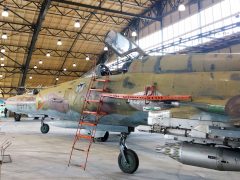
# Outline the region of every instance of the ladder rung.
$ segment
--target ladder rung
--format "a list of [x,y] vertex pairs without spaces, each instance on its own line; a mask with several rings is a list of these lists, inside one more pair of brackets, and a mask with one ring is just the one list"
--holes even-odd
[[85,170],[86,165],[85,167],[85,165],[81,165],[73,163],[68,164],[74,166],[79,167]]
[[107,90],[103,89],[97,89],[93,88],[89,90],[92,91],[94,91],[103,92]]
[[89,139],[93,139],[93,136],[89,135],[78,134],[77,136],[78,138]]
[[86,151],[83,149],[81,149],[73,147],[74,150],[76,150],[84,152]]
[[89,122],[85,122],[81,121],[79,124],[86,126],[97,126],[97,124],[95,123]]
[[99,113],[95,111],[83,111],[83,114],[87,114],[98,115],[106,115],[106,113],[104,112],[99,112]]
[[92,100],[88,99],[84,101],[88,102],[99,103],[102,101],[98,100],[94,100],[90,99]]
[[94,79],[94,81],[103,82],[109,82],[111,80],[107,79]]

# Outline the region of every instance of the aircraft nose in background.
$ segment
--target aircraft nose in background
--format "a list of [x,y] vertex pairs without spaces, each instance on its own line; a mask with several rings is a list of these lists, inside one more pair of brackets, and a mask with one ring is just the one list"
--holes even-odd
[[5,107],[9,110],[14,112],[15,110],[16,112],[18,100],[17,97],[11,97],[9,98],[5,101]]

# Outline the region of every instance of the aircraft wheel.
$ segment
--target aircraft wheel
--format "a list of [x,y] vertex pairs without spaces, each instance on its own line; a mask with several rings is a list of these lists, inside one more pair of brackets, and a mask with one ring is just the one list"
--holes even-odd
[[20,121],[21,118],[21,114],[19,114],[15,113],[14,116],[14,120],[16,121]]
[[48,124],[43,124],[40,129],[43,134],[45,134],[49,132],[49,128],[50,129]]
[[107,130],[105,134],[103,137],[97,138],[97,141],[102,142],[106,142],[108,140],[109,136],[109,132]]
[[118,159],[118,164],[120,168],[124,173],[128,173],[131,174],[135,172],[138,168],[139,164],[139,160],[137,155],[134,151],[130,149],[125,149],[127,150],[124,150],[125,157],[127,161],[127,163],[124,159],[121,153],[119,154]]

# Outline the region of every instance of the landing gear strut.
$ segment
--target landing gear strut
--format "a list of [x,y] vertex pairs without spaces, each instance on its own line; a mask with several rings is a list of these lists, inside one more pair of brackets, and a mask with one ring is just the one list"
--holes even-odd
[[49,132],[49,128],[50,129],[48,124],[44,123],[45,117],[42,117],[41,122],[41,128],[40,129],[43,134],[45,134]]
[[139,164],[139,160],[137,154],[132,150],[127,148],[126,143],[127,133],[121,133],[120,142],[120,153],[118,157],[118,164],[120,168],[124,173],[128,173],[131,174],[135,172],[138,168]]
[[97,138],[95,139],[99,142],[106,142],[108,140],[109,136],[109,132],[107,131],[106,131],[104,136],[102,137]]

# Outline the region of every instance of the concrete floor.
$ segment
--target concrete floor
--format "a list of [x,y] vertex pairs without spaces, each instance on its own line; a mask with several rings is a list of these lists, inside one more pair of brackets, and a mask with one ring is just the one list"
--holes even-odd
[[5,131],[6,135],[1,135],[2,140],[8,138],[12,140],[12,144],[7,151],[6,154],[10,153],[13,161],[12,163],[6,163],[2,165],[1,179],[4,180],[33,180],[43,180],[80,179],[86,179],[90,180],[95,179],[105,180],[132,179],[132,180],[147,179],[187,180],[198,179],[238,180],[240,173],[236,172],[222,172],[189,166],[181,164],[164,155],[155,152],[155,149],[158,144],[163,144],[164,142],[161,135],[136,132],[131,134],[128,139],[128,147],[136,151],[139,157],[140,163],[139,168],[136,173],[131,175],[122,173],[118,167],[117,160],[119,152],[118,147],[118,135],[114,134],[111,135],[108,142],[102,143],[95,143],[92,147],[86,171],[74,166],[68,167],[67,166],[69,155],[75,130],[59,128],[52,126],[48,134],[41,134],[39,129],[40,125],[40,121],[23,119],[21,122],[15,122],[11,119],[0,118],[1,133]]

